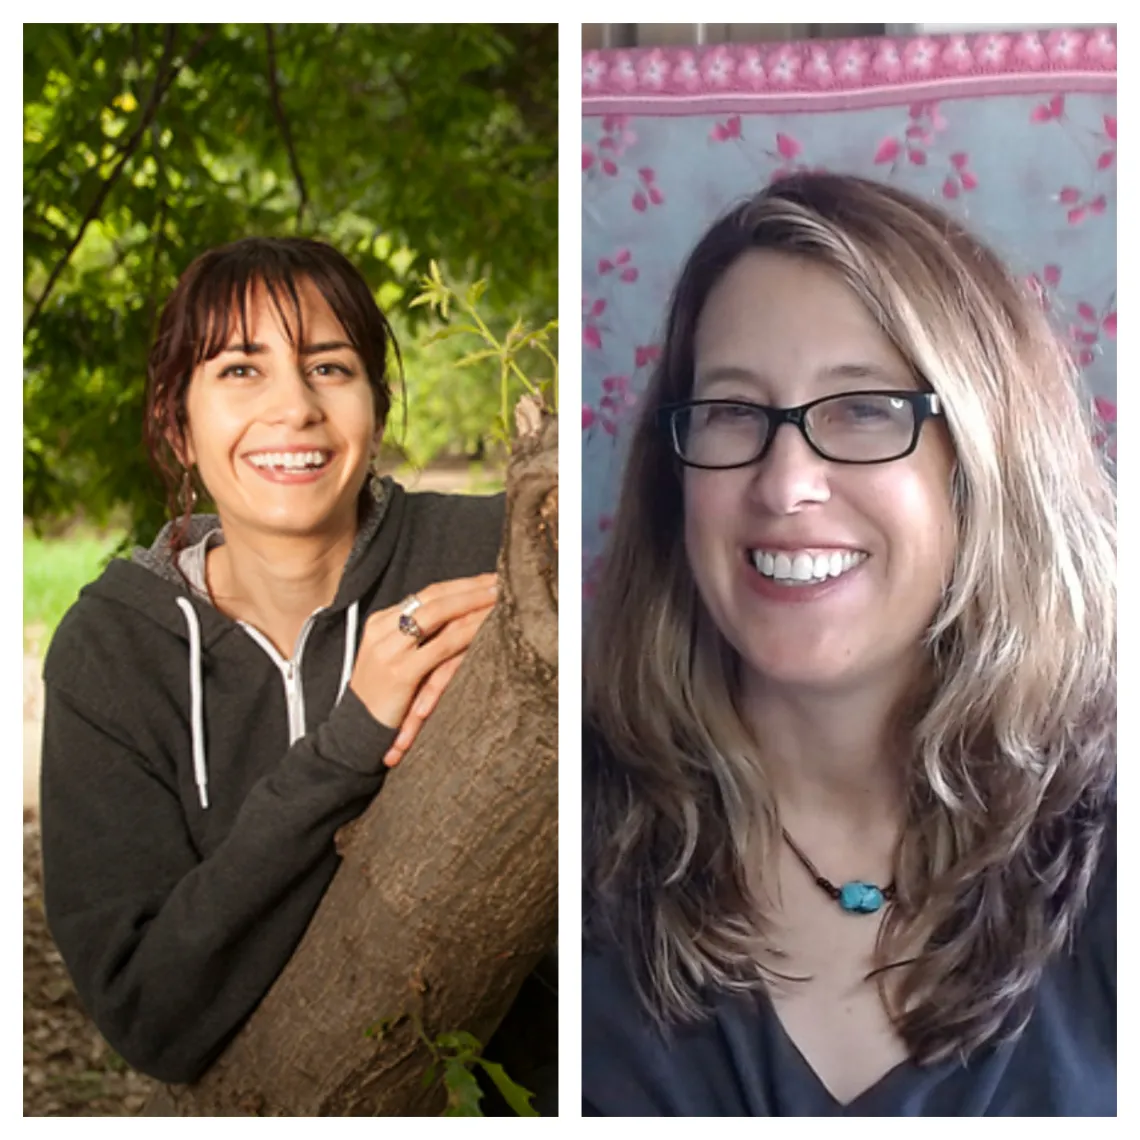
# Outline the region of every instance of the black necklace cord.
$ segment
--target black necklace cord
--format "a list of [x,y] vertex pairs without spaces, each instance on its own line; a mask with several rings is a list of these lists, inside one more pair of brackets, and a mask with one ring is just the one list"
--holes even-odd
[[[842,893],[840,888],[823,876],[807,856],[791,838],[786,829],[782,829],[783,838],[817,885],[835,901],[839,901]],[[895,894],[895,883],[893,882],[884,888],[878,888],[884,900],[891,901]]]

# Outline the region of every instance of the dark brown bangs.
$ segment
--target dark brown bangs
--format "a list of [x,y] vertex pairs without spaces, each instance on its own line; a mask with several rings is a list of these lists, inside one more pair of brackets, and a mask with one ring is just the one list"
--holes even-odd
[[162,311],[149,359],[144,435],[149,456],[166,483],[172,509],[184,474],[180,454],[186,431],[186,393],[196,367],[222,352],[239,332],[242,344],[251,343],[249,306],[258,289],[265,290],[294,348],[306,344],[298,285],[309,280],[329,306],[363,364],[373,396],[377,427],[385,427],[392,401],[389,379],[389,353],[395,358],[397,374],[402,380],[402,360],[393,332],[360,272],[342,253],[324,242],[300,238],[247,238],[204,253],[186,269]]
[[380,332],[379,344],[368,344],[377,338],[375,329],[369,329],[376,316],[360,310],[359,298],[351,295],[351,291],[337,288],[337,278],[323,271],[325,267],[315,264],[302,268],[282,264],[279,259],[258,257],[240,261],[220,262],[200,276],[187,301],[187,326],[183,334],[192,347],[193,367],[216,357],[235,341],[245,346],[251,345],[248,308],[260,289],[264,290],[294,349],[305,343],[303,313],[297,286],[298,278],[311,280],[339,321],[349,342],[365,362],[369,376],[385,375],[387,361],[375,359],[378,348],[387,355],[389,345],[399,353],[387,324]]

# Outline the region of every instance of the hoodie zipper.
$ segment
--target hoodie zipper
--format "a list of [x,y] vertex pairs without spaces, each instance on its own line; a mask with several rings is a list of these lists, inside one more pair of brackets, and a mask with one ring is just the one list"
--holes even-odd
[[306,733],[306,720],[302,679],[302,664],[304,649],[310,632],[317,616],[325,611],[325,606],[314,611],[306,620],[299,634],[293,658],[284,659],[269,640],[254,627],[243,621],[238,622],[257,644],[261,646],[279,670],[283,680],[287,707],[289,740],[290,746]]

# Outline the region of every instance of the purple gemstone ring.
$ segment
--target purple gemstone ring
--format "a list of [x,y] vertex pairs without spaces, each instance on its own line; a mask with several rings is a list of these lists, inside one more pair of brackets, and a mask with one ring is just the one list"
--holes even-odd
[[413,615],[407,613],[403,613],[399,616],[398,625],[400,632],[410,637],[416,641],[417,646],[423,643],[425,635]]
[[411,595],[405,602],[398,619],[398,628],[400,632],[413,639],[419,647],[424,641],[425,634],[414,617],[414,612],[423,604],[417,596]]

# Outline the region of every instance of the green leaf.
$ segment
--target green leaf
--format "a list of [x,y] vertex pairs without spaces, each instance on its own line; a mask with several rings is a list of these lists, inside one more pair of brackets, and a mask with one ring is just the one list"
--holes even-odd
[[462,326],[444,325],[425,336],[417,337],[417,342],[420,347],[424,347],[451,339],[471,330]]
[[448,1092],[447,1106],[443,1116],[483,1116],[479,1105],[483,1092],[470,1069],[463,1063],[449,1059],[445,1062],[444,1075],[444,1082]]
[[408,1016],[405,1012],[401,1014],[382,1018],[370,1024],[364,1031],[364,1036],[381,1040],[393,1030],[406,1021]]
[[443,1032],[437,1037],[436,1042],[439,1047],[452,1050],[457,1054],[466,1054],[470,1056],[477,1056],[482,1049],[482,1043],[473,1035],[465,1031]]
[[499,350],[495,349],[485,349],[473,351],[467,354],[455,361],[454,367],[458,369],[464,368],[472,364],[492,357],[497,358],[501,355]]
[[478,1062],[488,1074],[503,1098],[518,1116],[527,1116],[534,1117],[539,1115],[530,1102],[534,1094],[510,1078],[500,1064],[479,1058]]
[[432,1084],[436,1077],[436,1068],[433,1062],[425,1072],[421,1081],[421,1088],[426,1089]]

